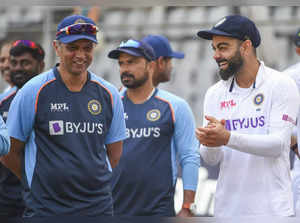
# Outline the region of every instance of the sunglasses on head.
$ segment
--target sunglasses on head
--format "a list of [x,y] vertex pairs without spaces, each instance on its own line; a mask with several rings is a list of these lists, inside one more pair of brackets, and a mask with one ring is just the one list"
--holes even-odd
[[38,51],[42,56],[43,54],[43,53],[40,48],[35,42],[28,40],[19,40],[15,41],[12,45],[12,47],[21,46],[25,46],[35,50],[39,50]]
[[147,59],[152,60],[152,58],[140,42],[132,39],[130,39],[126,41],[122,41],[120,45],[119,44],[119,48],[134,48],[140,50],[144,55]]
[[98,27],[92,24],[88,23],[76,23],[78,24],[73,24],[63,28],[59,30],[56,34],[56,36],[58,36],[62,34],[70,35],[81,34],[86,33],[84,34],[93,35],[97,35],[95,34],[99,31]]

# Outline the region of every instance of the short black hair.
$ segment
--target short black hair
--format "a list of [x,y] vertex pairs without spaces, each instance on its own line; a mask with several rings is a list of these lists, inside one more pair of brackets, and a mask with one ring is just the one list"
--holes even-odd
[[19,56],[25,53],[30,53],[34,59],[38,60],[40,62],[44,60],[45,54],[44,50],[40,44],[36,43],[37,48],[32,48],[25,45],[20,44],[12,47],[10,50],[10,55],[13,56]]

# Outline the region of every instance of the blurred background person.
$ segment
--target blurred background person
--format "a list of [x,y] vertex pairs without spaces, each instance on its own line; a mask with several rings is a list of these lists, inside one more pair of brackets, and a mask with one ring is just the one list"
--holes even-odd
[[[291,156],[293,164],[292,179],[293,192],[294,200],[295,212],[296,216],[300,216],[300,159],[299,152],[298,143],[300,139],[300,110],[297,119],[297,127],[294,128],[293,135],[292,149],[296,154],[296,156]],[[284,70],[283,72],[288,75],[296,82],[299,91],[300,93],[300,62],[299,62]],[[293,41],[293,42],[295,46],[295,51],[298,56],[300,56],[300,29],[298,29],[294,36]]]
[[[10,53],[10,78],[12,83],[16,86],[14,91],[9,94],[0,101],[0,113],[6,123],[9,107],[12,101],[16,94],[17,90],[21,88],[25,83],[33,77],[39,74],[43,71],[44,67],[44,58],[45,54],[43,48],[38,44],[32,41],[26,40],[18,40],[13,43],[9,53]],[[21,217],[24,211],[24,205],[22,197],[22,186],[20,180],[8,169],[0,162],[0,216],[13,217]]]
[[2,45],[0,51],[0,69],[2,80],[6,81],[5,86],[6,86],[2,94],[0,94],[0,99],[6,95],[6,91],[7,92],[10,90],[15,90],[14,85],[11,80],[10,75],[10,60],[9,62],[10,57],[9,53],[13,42],[11,41],[5,41]]

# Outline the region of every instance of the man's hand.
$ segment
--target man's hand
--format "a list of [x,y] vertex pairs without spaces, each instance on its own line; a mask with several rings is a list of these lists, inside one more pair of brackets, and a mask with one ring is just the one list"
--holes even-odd
[[200,127],[196,129],[196,136],[200,143],[208,147],[218,147],[224,145],[228,143],[230,137],[230,133],[225,127],[225,121],[224,119],[220,121],[215,118],[216,117],[209,116],[205,116],[206,120],[210,121],[206,127]]

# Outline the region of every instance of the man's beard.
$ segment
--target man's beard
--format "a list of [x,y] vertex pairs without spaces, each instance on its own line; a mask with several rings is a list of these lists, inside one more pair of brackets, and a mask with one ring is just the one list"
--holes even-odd
[[237,51],[233,57],[227,60],[225,59],[221,59],[217,61],[218,64],[224,61],[228,63],[227,68],[228,69],[221,69],[219,70],[219,74],[222,80],[227,80],[232,76],[237,74],[243,65],[244,62],[239,51],[237,49]]
[[[148,72],[145,71],[144,76],[140,79],[135,79],[134,75],[130,73],[126,72],[123,72],[121,75],[121,81],[124,86],[129,89],[135,89],[144,85],[147,80],[149,79],[149,75]],[[130,81],[126,80],[123,80],[124,77],[132,79]]]
[[11,72],[11,82],[16,86],[19,88],[23,87],[24,84],[34,76],[36,75],[32,75],[25,73],[27,72],[18,71],[16,72]]

